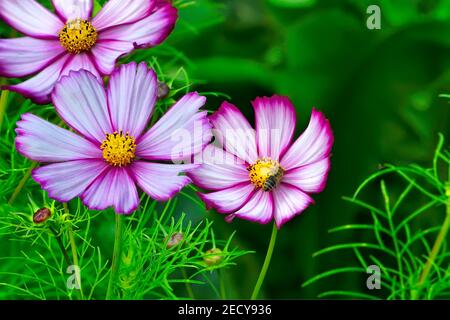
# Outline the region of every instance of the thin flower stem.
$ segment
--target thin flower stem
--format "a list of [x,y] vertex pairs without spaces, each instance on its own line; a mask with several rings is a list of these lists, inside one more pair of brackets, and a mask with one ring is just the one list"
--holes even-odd
[[16,187],[13,193],[8,202],[8,205],[12,205],[15,201],[28,180],[30,178],[32,171],[38,164],[37,162],[32,162],[31,166],[30,167],[26,172],[22,179],[21,179],[19,183]]
[[63,244],[59,233],[51,226],[49,228],[50,230],[54,235],[60,249],[62,253],[67,266],[71,266],[71,262],[69,258],[66,250]]
[[[79,263],[76,244],[73,229],[71,223],[69,223],[68,226],[68,234],[71,248],[73,265],[78,266],[76,267],[80,268],[75,270],[81,270]],[[84,295],[81,282],[81,276],[79,272],[76,272],[77,282],[79,286],[80,296],[81,299],[84,300]],[[63,203],[64,211],[65,209],[66,214],[70,215],[69,209],[67,203]]]
[[272,256],[276,240],[277,234],[277,228],[275,223],[274,223],[270,240],[266,255],[265,260],[260,273],[256,284],[252,294],[251,299],[253,300],[257,299],[260,291],[260,289],[264,281]]
[[115,233],[114,248],[112,260],[112,264],[111,268],[109,281],[107,290],[106,299],[107,300],[111,299],[111,296],[113,291],[114,283],[116,279],[117,272],[119,268],[120,259],[122,246],[122,234],[123,224],[122,215],[118,214],[115,214]]
[[[431,269],[438,254],[445,239],[447,234],[450,227],[450,182],[448,182],[446,189],[447,198],[446,211],[446,217],[437,237],[434,244],[431,252],[428,258],[425,266],[421,274],[417,287],[420,290],[425,283],[430,273]],[[413,297],[416,298],[416,296]]]
[[226,293],[225,276],[225,271],[224,269],[220,269],[219,271],[220,283],[220,288],[221,298],[222,300],[226,300],[227,298]]
[[1,129],[5,113],[6,113],[7,104],[9,92],[10,91],[4,90],[1,92],[0,99],[0,129]]
[[[189,297],[193,300],[195,300],[195,296],[193,292],[191,284],[189,282],[185,282],[186,289]],[[185,268],[182,268],[182,274],[184,278],[184,279],[188,280],[188,277]]]

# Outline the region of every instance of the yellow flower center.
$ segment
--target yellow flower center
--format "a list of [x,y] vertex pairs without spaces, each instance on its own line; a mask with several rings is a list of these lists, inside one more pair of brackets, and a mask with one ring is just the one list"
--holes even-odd
[[63,47],[70,53],[77,54],[86,51],[90,50],[95,44],[97,39],[97,34],[96,30],[90,22],[86,20],[80,19],[76,19],[68,22],[62,29],[59,33],[59,39]]
[[263,159],[258,159],[255,163],[247,168],[249,172],[249,176],[252,183],[256,188],[261,188],[265,191],[269,191],[273,189],[278,186],[281,181],[285,171],[281,166],[278,161],[273,160],[269,158],[261,158]]
[[106,139],[102,142],[101,148],[103,151],[103,157],[107,163],[111,165],[120,167],[125,166],[131,164],[135,157],[136,146],[136,142],[135,138],[131,136],[127,133],[124,135],[122,131],[118,132],[114,132],[113,134],[106,134]]

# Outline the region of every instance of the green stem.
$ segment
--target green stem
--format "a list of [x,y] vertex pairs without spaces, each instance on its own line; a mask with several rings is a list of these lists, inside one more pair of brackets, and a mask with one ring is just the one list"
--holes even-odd
[[[195,296],[192,289],[191,284],[189,282],[185,282],[186,289],[189,297],[193,300],[195,300]],[[182,268],[182,274],[184,278],[184,279],[188,280],[188,277],[185,268]]]
[[[78,256],[77,252],[77,248],[75,240],[74,234],[71,223],[69,223],[68,226],[68,234],[71,248],[73,265],[77,266],[81,271],[81,267],[79,264]],[[84,299],[84,295],[81,282],[81,276],[79,272],[76,273],[77,281],[80,289],[80,297],[83,301]],[[67,203],[64,203],[63,206],[65,210],[66,214],[70,215],[70,214]]]
[[63,244],[59,233],[51,226],[49,228],[50,230],[54,235],[60,249],[62,253],[67,266],[71,266],[71,262],[69,258],[66,250]]
[[30,177],[32,173],[32,170],[37,166],[37,162],[33,162],[31,166],[27,171],[23,177],[20,181],[13,193],[8,202],[8,205],[12,205],[15,201],[17,197],[20,193],[23,188]]
[[258,298],[259,292],[261,287],[263,283],[272,257],[273,251],[275,245],[277,233],[277,228],[275,223],[274,223],[270,240],[265,259],[263,266],[260,273],[256,284],[252,294],[251,299],[254,300]]
[[0,129],[1,129],[3,121],[4,116],[6,112],[8,98],[9,92],[10,91],[4,90],[1,92],[0,101]]
[[226,292],[225,277],[225,271],[224,269],[220,269],[219,271],[220,283],[220,288],[221,298],[222,300],[226,300],[227,298]]
[[418,290],[423,286],[429,275],[432,267],[437,256],[445,239],[447,234],[450,227],[450,183],[447,187],[447,198],[446,213],[446,217],[433,246],[432,250],[428,258],[425,266],[420,277],[418,284]]
[[111,271],[107,290],[106,299],[107,300],[111,299],[111,295],[112,295],[114,284],[119,266],[121,253],[122,243],[122,232],[123,224],[122,215],[115,214],[115,232],[114,249],[113,253]]

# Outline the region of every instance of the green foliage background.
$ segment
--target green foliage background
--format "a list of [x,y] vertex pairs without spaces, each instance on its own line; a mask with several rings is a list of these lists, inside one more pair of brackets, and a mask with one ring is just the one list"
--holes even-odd
[[[227,96],[252,120],[250,101],[256,97],[275,93],[290,96],[297,110],[298,122],[297,135],[306,127],[313,106],[323,111],[330,120],[335,136],[331,171],[327,187],[323,193],[315,196],[316,204],[284,226],[280,231],[272,262],[262,293],[264,298],[314,298],[324,291],[337,290],[367,292],[365,271],[337,274],[302,287],[308,279],[342,264],[358,265],[358,257],[351,249],[313,257],[314,253],[325,247],[342,242],[357,242],[369,236],[368,232],[327,233],[338,225],[373,223],[366,209],[343,200],[342,196],[351,196],[361,182],[387,162],[401,166],[413,163],[429,168],[432,162],[440,131],[446,141],[443,148],[448,150],[449,132],[449,100],[438,95],[450,92],[450,0],[384,0],[377,1],[355,0],[198,0],[174,2],[180,7],[180,18],[174,32],[162,46],[148,50],[139,50],[122,61],[145,61],[159,68],[158,74],[173,82],[174,98],[189,89],[209,94],[207,108],[214,111]],[[195,190],[187,189],[184,195],[179,195],[172,210],[177,219],[184,213],[183,221],[191,221],[195,225],[206,218],[214,222],[214,233],[207,232],[209,242],[213,236],[223,240],[222,247],[236,230],[230,245],[236,250],[223,265],[232,261],[237,264],[221,270],[220,277],[226,280],[226,296],[230,298],[249,298],[263,260],[271,228],[236,219],[228,225],[218,213],[208,212],[193,200]],[[6,113],[1,127],[0,190],[1,218],[9,226],[11,213],[30,214],[30,196],[39,207],[47,200],[33,181],[29,181],[12,208],[6,204],[30,163],[17,154],[13,148],[14,124],[20,113],[30,111],[58,122],[52,108],[33,105],[16,94],[10,94]],[[101,249],[101,264],[108,264],[112,254],[114,217],[113,212],[104,212],[92,218],[93,240]],[[0,272],[24,272],[21,263],[6,259],[37,248],[24,247],[7,235],[0,238]],[[221,293],[213,288],[219,286],[218,273],[207,270],[207,279],[192,278],[212,285],[191,284],[196,298],[219,298]],[[440,225],[444,219],[445,208],[431,206],[415,226],[416,230]],[[381,30],[368,30],[366,26],[366,10],[369,4],[380,4],[382,21]],[[365,188],[365,201],[382,205],[386,199],[380,194],[380,183]],[[405,182],[390,175],[383,178],[389,189],[400,194]],[[20,291],[0,286],[0,298],[23,298]],[[143,208],[135,214],[134,219],[163,212],[163,207],[155,209]],[[406,212],[424,205],[421,197],[408,198]],[[19,36],[4,24],[0,24],[1,38]],[[81,215],[89,214],[74,200],[69,209]],[[175,287],[174,296],[161,293],[162,297],[187,296],[184,287]],[[10,282],[11,275],[0,273],[0,283]],[[94,257],[95,252],[89,252],[87,258]],[[155,297],[141,293],[142,298]],[[169,229],[171,221],[163,225]],[[163,241],[164,235],[155,236]],[[48,6],[48,1],[40,1]]]

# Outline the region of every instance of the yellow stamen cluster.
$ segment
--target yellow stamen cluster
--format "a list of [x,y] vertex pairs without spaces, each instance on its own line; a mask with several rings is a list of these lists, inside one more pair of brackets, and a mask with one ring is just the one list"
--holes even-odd
[[124,135],[122,131],[118,132],[114,132],[113,134],[106,134],[106,138],[103,142],[100,148],[103,150],[103,157],[107,163],[113,166],[120,167],[125,166],[131,164],[135,157],[136,145],[136,141],[134,137],[130,136],[128,132]]
[[263,159],[258,159],[255,163],[247,168],[249,172],[249,176],[252,183],[256,188],[261,188],[265,191],[269,191],[276,187],[280,182],[284,174],[285,170],[281,166],[278,161],[273,160],[269,158],[261,158]]
[[70,53],[77,54],[83,52],[88,51],[95,45],[97,38],[97,34],[96,30],[91,23],[87,20],[80,19],[76,19],[68,22],[59,33],[59,39],[63,47]]

